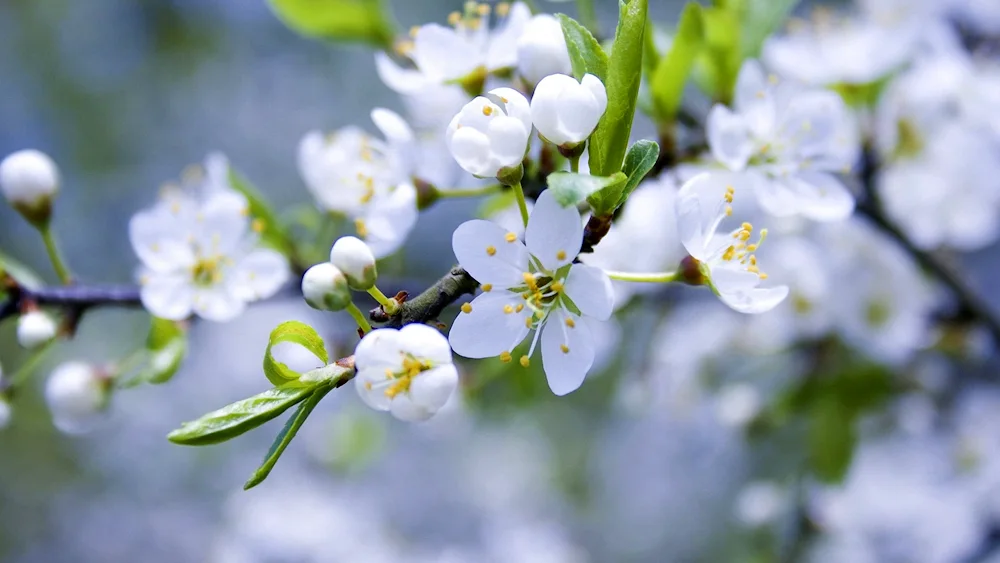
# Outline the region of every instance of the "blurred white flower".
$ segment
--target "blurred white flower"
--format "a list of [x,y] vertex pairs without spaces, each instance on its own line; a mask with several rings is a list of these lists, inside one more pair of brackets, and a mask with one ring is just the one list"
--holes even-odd
[[549,14],[542,13],[534,16],[526,23],[516,45],[517,53],[517,67],[519,75],[532,85],[537,84],[546,76],[554,74],[570,74],[572,69],[569,53],[563,32],[559,20]]
[[330,262],[342,272],[351,288],[358,290],[366,290],[374,287],[377,277],[376,260],[369,246],[355,236],[339,237],[332,246],[330,256]]
[[355,349],[355,364],[358,372],[355,381],[357,391],[364,402],[376,410],[389,411],[398,419],[411,422],[427,420],[446,404],[458,385],[458,376],[447,339],[437,329],[421,324],[409,324],[400,329],[378,329],[367,333]]
[[55,369],[46,381],[45,398],[51,412],[54,424],[60,431],[70,434],[78,434],[87,432],[97,423],[109,404],[112,381],[93,366],[83,362],[74,361],[62,364]]
[[806,90],[766,75],[757,61],[747,60],[739,74],[732,110],[722,105],[713,106],[706,125],[709,146],[715,159],[734,172],[745,172],[751,179],[759,205],[774,216],[800,215],[819,221],[841,221],[854,211],[854,197],[834,174],[849,170],[856,155],[856,141],[850,129],[851,118],[838,94],[824,90]]
[[590,136],[607,107],[607,95],[604,84],[595,75],[587,74],[579,81],[565,74],[552,74],[542,79],[535,88],[530,104],[531,118],[540,135],[546,140],[558,146],[571,147],[583,142]]
[[59,191],[60,177],[57,166],[49,156],[37,150],[27,149],[12,153],[0,161],[0,190],[7,201],[28,219],[34,222],[47,220],[51,209],[51,200]]
[[468,172],[479,177],[495,177],[502,169],[520,166],[528,147],[532,126],[529,104],[525,96],[510,88],[498,88],[490,91],[489,96],[479,96],[464,106],[462,110],[454,116],[447,129],[446,139],[449,150],[460,166]]
[[729,173],[703,173],[686,182],[680,189],[677,200],[677,216],[678,232],[682,243],[690,255],[699,261],[712,289],[726,305],[739,312],[751,314],[769,311],[783,301],[790,291],[786,285],[764,288],[759,285],[767,276],[758,266],[755,252],[766,238],[767,229],[759,230],[757,241],[750,241],[755,227],[746,221],[729,235],[717,234],[719,226],[731,212],[730,204],[737,187],[746,183],[745,176]]
[[278,252],[258,246],[258,238],[251,226],[248,203],[242,195],[232,190],[218,189],[206,194],[169,190],[152,209],[138,212],[129,222],[130,242],[143,265],[140,271],[141,296],[144,307],[155,316],[172,320],[183,320],[193,313],[205,319],[222,322],[236,318],[249,302],[266,298],[276,293],[289,277],[289,268],[286,258]]
[[715,413],[720,422],[729,427],[738,428],[745,426],[759,413],[762,405],[762,398],[757,389],[746,383],[736,383],[723,386],[719,391],[715,400]]
[[775,522],[787,507],[788,497],[786,490],[778,484],[768,481],[756,481],[747,484],[740,491],[737,496],[734,508],[734,512],[738,521],[745,526],[752,527],[761,527]]
[[526,368],[540,338],[543,365],[550,388],[556,395],[564,395],[578,388],[594,362],[595,355],[593,337],[580,315],[607,321],[613,310],[613,291],[607,275],[601,269],[573,262],[582,246],[583,224],[575,206],[563,208],[549,191],[544,191],[537,200],[530,216],[523,244],[514,234],[489,221],[475,220],[465,222],[457,228],[452,238],[454,252],[459,262],[481,285],[483,292],[470,303],[466,303],[452,326],[449,337],[453,349],[460,355],[472,358],[500,357],[505,363],[512,360],[511,352],[533,329],[535,333],[529,352],[519,360]]
[[357,127],[345,127],[326,137],[320,131],[311,131],[301,140],[298,150],[299,171],[321,209],[346,215],[353,220],[358,236],[365,240],[378,258],[394,253],[403,243],[417,221],[416,190],[412,182],[417,155],[414,151],[414,133],[400,116],[382,107],[371,111],[372,120],[385,136],[385,141],[372,137]]
[[21,315],[18,320],[17,327],[17,341],[22,347],[30,349],[41,345],[49,341],[56,336],[58,329],[57,325],[50,315],[40,310],[34,310]]

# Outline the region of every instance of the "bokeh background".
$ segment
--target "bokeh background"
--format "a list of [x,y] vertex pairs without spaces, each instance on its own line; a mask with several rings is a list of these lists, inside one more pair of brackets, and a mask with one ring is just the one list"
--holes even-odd
[[[766,538],[746,527],[734,507],[746,482],[764,477],[794,487],[798,452],[779,441],[763,447],[720,419],[712,401],[692,401],[689,408],[646,407],[643,390],[624,392],[619,379],[647,377],[656,361],[647,348],[662,314],[655,308],[633,315],[608,337],[621,341],[609,363],[577,393],[555,402],[539,380],[517,382],[450,408],[427,424],[409,426],[365,409],[351,391],[333,393],[323,402],[265,484],[247,493],[240,486],[265,452],[281,420],[218,447],[192,448],[173,445],[164,438],[178,423],[268,387],[259,366],[269,330],[283,320],[299,319],[316,326],[329,342],[349,347],[353,331],[345,316],[319,314],[292,297],[261,303],[232,325],[198,323],[191,331],[191,352],[181,372],[168,385],[140,387],[117,395],[109,420],[85,437],[65,437],[53,429],[36,384],[18,395],[12,425],[0,432],[0,559],[11,562],[108,561],[178,562],[433,561],[559,562],[580,561],[750,561]],[[1,0],[0,5],[0,155],[29,146],[47,151],[59,163],[64,179],[55,222],[71,265],[83,281],[129,282],[137,265],[126,235],[130,214],[152,202],[159,186],[211,151],[221,151],[280,207],[310,204],[295,165],[295,148],[305,131],[357,124],[370,129],[366,114],[375,105],[401,109],[397,96],[378,81],[370,49],[304,40],[282,26],[261,0]],[[451,265],[450,232],[473,211],[475,203],[448,201],[423,215],[405,251],[387,270],[417,290]],[[77,338],[47,359],[36,380],[63,358],[102,360],[123,355],[141,343],[147,320],[141,312],[102,310],[87,314]],[[48,272],[40,239],[10,209],[0,206],[0,248],[42,272]],[[401,27],[442,19],[459,3],[446,0],[391,1]],[[977,281],[989,280],[996,269],[996,251],[968,256],[967,265]],[[6,368],[21,362],[10,321],[0,327],[0,355]],[[653,1],[652,16],[661,23],[675,22],[681,2]],[[616,14],[615,2],[597,0],[598,15],[609,30]],[[572,5],[540,1],[545,9],[572,11]],[[942,514],[942,527],[960,516]]]

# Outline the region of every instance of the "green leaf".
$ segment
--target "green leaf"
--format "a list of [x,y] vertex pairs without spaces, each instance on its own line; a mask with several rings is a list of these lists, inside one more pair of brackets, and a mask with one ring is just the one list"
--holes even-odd
[[269,0],[269,4],[275,13],[288,27],[304,36],[330,40],[366,42],[387,49],[392,47],[395,34],[394,25],[383,0]]
[[651,86],[654,102],[658,116],[663,120],[672,121],[680,106],[685,84],[697,59],[703,48],[704,34],[701,5],[691,2],[685,6],[669,51],[660,60],[656,67],[651,80]]
[[743,5],[741,39],[741,51],[744,58],[753,58],[759,55],[763,42],[785,22],[788,16],[800,0],[744,0]]
[[492,195],[485,199],[478,208],[476,215],[481,218],[487,219],[504,210],[516,205],[516,196],[514,190],[504,190],[503,192]]
[[149,357],[145,365],[139,372],[135,379],[139,382],[143,381],[154,384],[161,384],[170,380],[178,371],[187,351],[187,340],[183,335],[168,342],[160,348],[150,350]]
[[695,77],[703,89],[712,95],[715,101],[728,104],[732,97],[736,81],[743,59],[740,49],[740,41],[741,31],[739,10],[731,7],[727,9],[720,7],[707,7],[702,9],[702,19],[704,35],[704,46],[695,71]]
[[233,188],[245,196],[249,205],[251,215],[255,220],[262,242],[288,256],[292,254],[294,249],[289,235],[279,218],[278,214],[257,188],[252,185],[248,180],[232,167],[230,167],[229,180]]
[[279,325],[271,331],[263,362],[263,367],[265,375],[272,384],[279,386],[290,384],[297,385],[301,374],[291,369],[283,363],[276,360],[273,356],[271,351],[273,346],[283,342],[289,342],[301,345],[324,364],[328,364],[329,360],[324,341],[312,327],[299,321],[288,321]]
[[808,436],[808,459],[815,475],[824,482],[835,483],[842,480],[850,466],[857,438],[855,426],[855,412],[839,403],[836,397],[826,397],[814,405],[809,419]]
[[271,445],[261,465],[248,480],[244,486],[244,490],[248,490],[264,481],[284,451],[296,435],[302,425],[322,398],[334,388],[330,386],[324,386],[314,390],[307,400],[300,404],[297,410],[288,420]]
[[557,202],[564,207],[574,206],[586,200],[596,193],[620,183],[624,183],[625,177],[621,172],[609,177],[604,177],[568,172],[554,172],[547,177],[548,189],[552,191]]
[[257,427],[274,418],[311,395],[315,388],[299,387],[281,387],[274,388],[249,398],[231,404],[209,413],[194,421],[183,423],[181,427],[167,435],[167,439],[175,443],[185,445],[209,445],[226,441]]
[[629,141],[642,74],[642,62],[647,11],[647,0],[631,0],[627,4],[620,1],[620,15],[613,48],[608,63],[608,75],[605,83],[608,99],[607,108],[589,142],[589,164],[591,172],[600,176],[610,176],[620,170]]
[[659,146],[656,142],[649,140],[640,140],[633,144],[626,155],[622,171],[628,178],[617,201],[616,208],[624,204],[627,199],[653,167],[659,155]]
[[171,344],[176,338],[183,338],[184,332],[179,323],[169,320],[156,317],[152,317],[150,330],[147,336],[146,347],[151,350],[160,350],[165,348]]
[[560,22],[566,42],[570,57],[574,77],[580,81],[585,74],[590,73],[605,81],[608,70],[608,56],[594,37],[591,32],[575,20],[564,14],[555,14]]

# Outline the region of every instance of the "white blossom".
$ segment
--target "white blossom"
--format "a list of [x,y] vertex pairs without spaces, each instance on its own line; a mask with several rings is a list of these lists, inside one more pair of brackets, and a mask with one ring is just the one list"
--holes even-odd
[[427,420],[446,404],[458,384],[458,376],[447,339],[434,328],[421,324],[409,324],[398,330],[386,328],[374,330],[365,335],[355,350],[355,363],[357,370],[355,385],[362,400],[373,409],[390,412],[398,419],[411,422]]
[[532,85],[537,84],[546,76],[554,74],[570,74],[572,69],[569,53],[560,22],[552,14],[536,14],[526,23],[520,36],[517,41],[517,67],[519,75]]
[[779,485],[770,481],[754,481],[744,486],[738,494],[734,508],[735,515],[741,524],[751,527],[757,527],[770,524],[777,520],[786,508],[789,500],[787,492]]
[[613,310],[613,292],[609,278],[598,268],[573,262],[582,246],[583,224],[575,207],[563,208],[548,190],[539,196],[531,213],[523,243],[511,232],[490,221],[476,220],[464,222],[454,233],[452,243],[458,261],[481,286],[484,292],[463,306],[448,336],[455,353],[472,358],[500,357],[503,362],[511,362],[513,349],[534,329],[534,336],[530,349],[518,361],[527,367],[535,348],[540,340],[543,366],[550,387],[556,395],[563,395],[579,388],[595,357],[593,337],[583,317],[607,320]]
[[559,146],[574,146],[584,141],[590,136],[607,107],[607,95],[604,84],[594,75],[586,74],[579,82],[572,77],[565,74],[552,74],[544,78],[537,84],[530,103],[532,121],[544,139]]
[[840,97],[827,90],[807,90],[766,76],[756,60],[745,62],[738,76],[733,110],[718,104],[711,110],[706,127],[709,144],[713,157],[731,171],[744,172],[752,179],[753,189],[762,208],[774,216],[800,215],[819,221],[843,220],[855,209],[853,196],[834,174],[850,170],[857,153],[857,147],[851,120]]
[[49,156],[37,150],[30,149],[14,152],[0,161],[0,191],[8,202],[31,220],[45,221],[50,213],[51,200],[59,190],[60,178],[57,166]]
[[54,320],[45,312],[38,310],[34,310],[21,315],[18,320],[17,329],[17,341],[22,347],[30,349],[41,345],[53,339],[57,335],[58,328]]
[[235,191],[216,186],[209,179],[194,190],[167,190],[156,205],[133,216],[129,224],[129,235],[134,250],[143,264],[139,274],[142,304],[152,314],[165,319],[183,320],[193,313],[208,320],[227,321],[237,317],[249,302],[270,297],[287,281],[289,274],[287,259],[281,253],[259,246],[255,231],[261,224],[251,220],[246,199]]
[[752,386],[746,383],[736,383],[723,386],[719,391],[715,403],[715,413],[720,422],[729,427],[742,427],[749,423],[760,411],[762,404],[762,398],[760,392]]
[[713,290],[726,305],[741,313],[762,313],[774,308],[786,298],[790,290],[787,286],[759,287],[767,275],[760,270],[755,253],[768,234],[766,229],[759,230],[757,241],[751,240],[755,228],[747,221],[728,235],[722,235],[717,232],[722,222],[730,214],[733,195],[746,180],[743,175],[728,173],[703,173],[691,179],[682,186],[678,194],[677,212],[678,230],[682,244],[691,256],[700,262],[702,270]]
[[400,116],[384,108],[377,108],[371,112],[371,119],[384,135],[385,140],[376,139],[355,126],[346,127],[326,136],[318,131],[309,132],[300,142],[298,150],[299,170],[308,188],[322,209],[345,215],[353,220],[358,236],[365,240],[377,257],[383,257],[393,253],[403,244],[416,222],[418,214],[413,176],[417,156],[414,150],[414,132]]
[[304,274],[301,281],[301,288],[304,299],[312,307],[319,310],[336,311],[345,309],[352,301],[347,279],[341,271],[329,261],[311,266]]
[[347,279],[348,283],[353,289],[364,290],[372,288],[375,284],[377,277],[376,260],[370,248],[362,241],[355,237],[348,236],[337,239],[331,249],[330,262],[340,270]]
[[464,106],[462,110],[454,116],[447,129],[446,139],[449,150],[460,166],[468,172],[479,177],[495,177],[502,169],[520,166],[527,150],[532,129],[531,112],[527,99],[520,93],[510,88],[497,88],[489,92],[489,96],[479,96]]
[[71,434],[88,432],[100,418],[103,411],[107,408],[110,397],[111,381],[93,366],[83,362],[74,361],[62,364],[55,369],[46,381],[45,398],[51,412],[54,424],[60,431]]

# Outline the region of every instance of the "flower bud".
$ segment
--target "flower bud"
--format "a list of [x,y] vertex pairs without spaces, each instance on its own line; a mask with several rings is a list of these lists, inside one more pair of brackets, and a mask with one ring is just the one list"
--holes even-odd
[[520,165],[527,150],[532,128],[529,104],[524,96],[512,88],[498,88],[490,91],[488,95],[477,97],[467,104],[451,121],[446,132],[446,143],[451,154],[463,169],[477,177],[495,177],[501,169]]
[[44,225],[50,217],[52,200],[59,188],[59,173],[56,165],[48,155],[36,150],[22,150],[9,155],[0,162],[0,190],[9,203],[29,221],[36,226]]
[[349,286],[357,290],[367,290],[374,287],[377,277],[376,261],[369,247],[361,240],[352,236],[338,238],[332,248],[330,258],[331,264],[341,271],[346,278]]
[[538,14],[527,22],[517,42],[517,68],[520,75],[530,84],[536,84],[545,77],[552,74],[570,74],[572,70],[567,44],[559,21],[550,14]]
[[301,283],[301,289],[306,302],[312,307],[319,310],[336,311],[345,309],[351,302],[351,297],[347,279],[341,271],[331,263],[327,262],[312,266],[304,274]]
[[83,362],[74,362],[63,363],[53,371],[46,383],[45,398],[53,417],[53,423],[62,432],[76,434],[87,432],[99,419],[101,414],[107,407],[110,394],[110,381],[99,372],[95,367]]
[[19,344],[23,347],[29,349],[39,346],[47,342],[56,336],[57,330],[57,326],[54,320],[47,314],[38,310],[34,310],[21,315],[18,320],[17,329],[17,339]]
[[570,147],[585,141],[592,133],[607,107],[607,96],[604,84],[594,75],[586,74],[580,82],[569,76],[562,74],[552,74],[542,79],[536,87],[530,104],[531,118],[540,135],[546,140],[560,147]]

